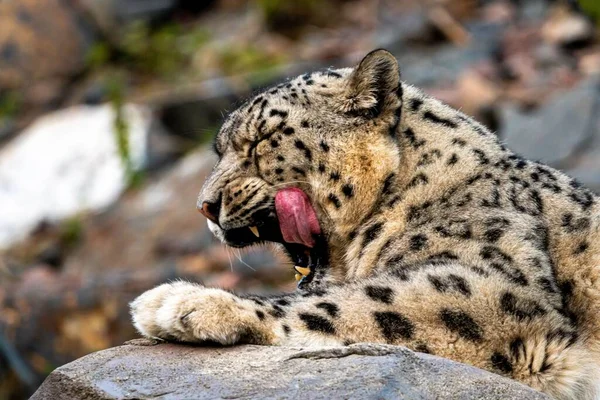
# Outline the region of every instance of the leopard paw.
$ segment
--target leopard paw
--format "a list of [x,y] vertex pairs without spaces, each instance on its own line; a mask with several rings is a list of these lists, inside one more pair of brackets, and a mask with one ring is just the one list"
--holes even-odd
[[130,305],[133,324],[142,335],[147,337],[188,342],[214,341],[223,344],[234,344],[244,334],[244,330],[248,325],[248,317],[252,315],[252,311],[239,300],[234,294],[218,289],[206,288],[199,285],[185,282],[177,282],[161,285],[144,293],[134,300]]

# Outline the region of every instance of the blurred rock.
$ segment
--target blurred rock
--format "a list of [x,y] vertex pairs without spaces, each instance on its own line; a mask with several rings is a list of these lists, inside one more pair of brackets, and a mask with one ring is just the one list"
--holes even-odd
[[221,348],[197,347],[169,344],[157,344],[144,340],[137,340],[123,346],[92,354],[55,370],[31,398],[35,400],[146,398],[168,398],[221,399],[225,398],[296,399],[328,399],[357,398],[423,400],[427,399],[468,400],[482,399],[493,400],[550,400],[547,396],[515,381],[469,366],[431,355],[413,352],[400,346],[361,343],[339,348],[317,348],[304,350],[297,348],[265,346],[240,346]]
[[4,117],[5,118],[0,118],[0,143],[7,138],[13,133],[14,126],[14,122],[12,118],[8,118]]
[[446,44],[432,48],[420,48],[412,49],[407,47],[406,43],[397,43],[393,50],[398,59],[403,79],[417,86],[428,88],[456,82],[463,72],[478,63],[489,59],[493,57],[500,43],[502,27],[497,24],[474,22],[466,24],[469,35],[477,40],[470,40],[468,45],[461,47]]
[[468,70],[461,75],[457,83],[459,94],[461,109],[468,114],[480,116],[483,111],[491,107],[499,99],[501,92],[497,85],[484,77],[483,74],[473,70]]
[[540,43],[539,30],[534,27],[528,27],[512,26],[506,30],[501,40],[502,44],[499,50],[501,56],[500,65],[506,78],[513,80],[519,80],[522,82],[533,82],[537,76],[536,63],[533,56],[534,50]]
[[589,126],[590,135],[580,147],[577,154],[561,166],[566,169],[568,173],[587,185],[598,193],[600,193],[600,102],[600,89],[599,91],[595,112]]
[[196,14],[207,9],[214,5],[215,0],[205,0],[201,1],[189,0],[79,0],[78,5],[97,25],[106,35],[110,37],[116,34],[123,25],[134,20],[141,20],[150,21],[164,19],[176,12]]
[[[159,119],[152,119],[149,129],[148,141],[146,151],[146,159],[144,167],[146,171],[156,171],[164,168],[172,164],[180,158],[187,151],[192,147],[192,143],[173,134],[170,130],[165,128]],[[193,142],[195,145],[197,142]]]
[[[0,324],[2,331],[18,352],[33,368],[37,378],[42,378],[53,368],[90,352],[117,345],[135,336],[128,313],[128,302],[147,289],[173,279],[185,279],[247,292],[292,291],[295,286],[292,268],[266,248],[241,251],[226,248],[216,240],[206,226],[206,220],[195,211],[195,201],[202,183],[216,161],[213,151],[203,148],[189,154],[168,170],[149,175],[140,188],[126,192],[115,205],[98,214],[83,214],[68,221],[45,223],[23,242],[0,254]],[[0,384],[2,381],[3,367],[0,356]]]
[[527,1],[518,2],[518,17],[520,22],[531,23],[535,23],[541,21],[546,17],[548,10],[550,2],[546,0],[525,0]]
[[549,19],[545,22],[542,28],[541,33],[544,39],[549,42],[558,45],[565,46],[584,43],[592,39],[594,35],[594,28],[590,20],[583,16],[572,11],[568,6],[560,4],[554,7],[551,11]]
[[[0,151],[0,207],[3,211],[3,217],[0,221],[0,249],[22,238],[42,221],[62,219],[84,210],[95,210],[105,208],[116,200],[128,184],[123,161],[119,155],[114,130],[114,113],[109,105],[97,107],[81,106],[63,110],[40,118]],[[151,116],[149,110],[143,107],[130,105],[125,108],[125,116],[129,129],[129,152],[133,168],[140,168],[146,160],[146,149]]]
[[178,0],[154,0],[150,1],[144,0],[80,0],[79,4],[82,9],[91,16],[97,25],[105,32],[111,34],[124,22],[136,19],[149,19],[161,16],[171,11],[175,6]]
[[482,19],[483,19],[489,22],[500,23],[510,23],[515,16],[516,12],[514,4],[509,1],[503,0],[497,0],[483,5],[482,10]]
[[[85,57],[91,38],[91,29],[75,14],[67,2],[56,0],[21,0],[17,1],[0,1],[0,89],[28,89],[22,92],[26,101],[41,102],[47,101],[47,91],[38,85],[46,85],[46,81],[60,82],[59,87],[68,79],[81,71],[85,63]],[[59,95],[52,90],[50,96]],[[46,92],[42,96],[39,92]]]
[[551,44],[543,42],[537,45],[534,49],[534,57],[539,67],[544,68],[563,65],[568,65],[571,61],[561,50],[560,48]]
[[162,122],[171,133],[184,139],[191,140],[195,142],[206,142],[212,138],[218,128],[218,121],[222,121],[223,117],[223,110],[231,108],[231,104],[237,99],[231,93],[228,95],[213,97],[205,97],[193,99],[185,99],[181,100],[173,99],[168,103],[163,105],[157,112]]
[[596,47],[590,51],[584,53],[581,57],[579,61],[579,67],[582,72],[586,75],[600,75],[600,48]]
[[[598,78],[588,78],[569,91],[556,95],[538,109],[528,113],[519,110],[513,105],[506,105],[501,110],[501,136],[510,148],[530,159],[539,160],[560,168],[576,169],[581,160],[582,154],[591,151],[590,143],[600,139],[600,130],[598,126],[600,99],[599,83]],[[595,165],[588,165],[583,169],[588,171],[587,176],[582,176],[584,183],[592,184],[599,179],[589,180],[593,176],[600,176],[600,163],[596,162]],[[591,157],[600,160],[600,151]]]

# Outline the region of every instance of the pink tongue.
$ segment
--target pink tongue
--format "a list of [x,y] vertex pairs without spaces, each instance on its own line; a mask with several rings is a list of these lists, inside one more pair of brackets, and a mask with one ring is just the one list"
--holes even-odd
[[316,214],[310,203],[308,196],[299,188],[288,188],[278,191],[275,197],[275,206],[283,238],[286,242],[302,244],[311,248],[315,245],[313,234],[319,235],[321,231]]

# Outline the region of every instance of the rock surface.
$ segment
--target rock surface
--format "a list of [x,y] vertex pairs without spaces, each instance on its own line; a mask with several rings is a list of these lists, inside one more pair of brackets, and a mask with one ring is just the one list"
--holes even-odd
[[33,400],[145,398],[178,399],[183,398],[206,399],[228,398],[245,399],[255,398],[268,399],[303,398],[308,399],[355,398],[398,399],[518,399],[518,400],[550,398],[521,384],[478,369],[434,356],[413,352],[405,348],[387,345],[357,344],[346,347],[305,350],[294,348],[251,346],[241,346],[224,348],[194,347],[171,344],[154,345],[150,341],[138,340],[125,345],[92,354],[61,367],[54,371],[31,398]]

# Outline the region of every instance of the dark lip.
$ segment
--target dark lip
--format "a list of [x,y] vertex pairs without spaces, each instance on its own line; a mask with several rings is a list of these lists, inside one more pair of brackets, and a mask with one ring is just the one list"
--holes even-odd
[[274,212],[260,218],[253,218],[260,234],[258,238],[252,233],[248,226],[232,229],[224,230],[224,237],[227,244],[232,247],[239,248],[270,242],[282,244],[285,251],[294,265],[304,267],[310,267],[311,271],[309,275],[304,277],[298,284],[300,288],[304,287],[312,281],[317,270],[325,267],[328,263],[328,248],[326,236],[322,234],[314,237],[315,241],[315,245],[311,248],[301,244],[285,242],[281,233],[278,220]]
[[[273,242],[284,243],[277,218],[274,212],[266,215],[253,217],[251,221],[257,221],[246,226],[232,229],[224,229],[224,237],[227,244],[232,247],[240,248],[264,242]],[[256,237],[249,228],[251,226],[257,226],[261,237]]]

